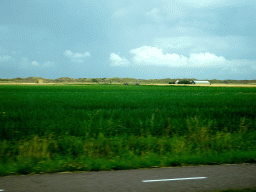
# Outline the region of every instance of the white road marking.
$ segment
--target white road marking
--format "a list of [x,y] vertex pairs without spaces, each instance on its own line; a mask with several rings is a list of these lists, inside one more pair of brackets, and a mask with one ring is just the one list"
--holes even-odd
[[142,182],[151,182],[166,181],[181,180],[187,180],[200,179],[204,179],[208,177],[191,177],[189,178],[181,178],[167,179],[152,180],[142,180]]

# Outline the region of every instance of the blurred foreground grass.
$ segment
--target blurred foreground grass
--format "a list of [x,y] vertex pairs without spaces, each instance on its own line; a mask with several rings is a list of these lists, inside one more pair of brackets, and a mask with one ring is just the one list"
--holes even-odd
[[0,156],[1,160],[0,169],[0,175],[5,175],[13,173],[22,174],[46,172],[73,171],[88,171],[126,169],[147,168],[145,167],[158,166],[162,167],[169,166],[175,166],[203,164],[216,164],[231,163],[256,162],[256,132],[249,131],[242,125],[238,131],[231,133],[224,131],[219,131],[214,134],[212,134],[208,126],[192,126],[191,122],[198,124],[199,120],[195,118],[187,120],[187,125],[189,130],[188,134],[183,136],[175,135],[152,136],[151,134],[141,136],[125,135],[121,136],[107,137],[101,132],[96,139],[89,137],[78,137],[67,135],[58,136],[56,135],[49,135],[46,137],[31,136],[26,139],[15,141],[8,141],[6,140],[0,141]]

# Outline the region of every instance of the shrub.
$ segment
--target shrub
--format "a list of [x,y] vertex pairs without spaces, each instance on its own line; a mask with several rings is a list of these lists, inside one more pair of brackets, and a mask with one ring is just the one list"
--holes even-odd
[[92,79],[92,82],[97,83],[98,83],[98,80],[96,79]]
[[187,80],[182,80],[184,81],[179,81],[178,84],[191,84],[191,82]]

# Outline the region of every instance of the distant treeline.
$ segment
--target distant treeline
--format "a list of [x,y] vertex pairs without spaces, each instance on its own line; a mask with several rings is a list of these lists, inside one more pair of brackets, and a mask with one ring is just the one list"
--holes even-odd
[[[138,83],[141,84],[174,84],[175,80],[179,80],[179,84],[191,84],[192,79],[193,80],[199,80],[194,78],[190,79],[185,79],[187,78],[181,79],[172,79],[168,78],[162,79],[145,79],[125,78],[120,78],[116,77],[112,78],[80,78],[76,79],[67,77],[63,77],[56,79],[47,79],[39,77],[32,77],[24,78],[16,77],[18,78],[8,79],[1,79],[0,77],[0,82],[21,83],[36,83],[39,79],[43,80],[44,83],[91,83],[110,84],[114,84],[116,83],[121,84],[125,83],[134,84]],[[254,80],[229,80],[231,79],[226,80],[208,79],[203,79],[209,81],[210,83],[227,84],[247,84],[256,83],[256,79]]]

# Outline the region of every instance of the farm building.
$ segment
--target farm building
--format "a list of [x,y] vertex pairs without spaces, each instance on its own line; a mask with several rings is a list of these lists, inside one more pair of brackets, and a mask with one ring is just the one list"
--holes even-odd
[[38,83],[43,83],[43,80],[42,79],[38,79],[37,82]]
[[195,84],[199,84],[202,85],[200,84],[209,85],[212,84],[208,81],[193,81],[190,83]]

